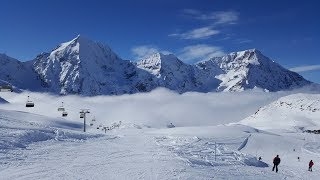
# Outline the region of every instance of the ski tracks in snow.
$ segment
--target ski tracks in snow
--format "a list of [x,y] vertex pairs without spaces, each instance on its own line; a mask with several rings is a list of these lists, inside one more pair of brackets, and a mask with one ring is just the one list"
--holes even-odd
[[20,160],[13,160],[8,164],[0,165],[0,173],[4,179],[69,179],[181,179],[253,179],[251,180],[260,179],[306,179],[307,173],[303,174],[287,167],[281,165],[279,173],[272,172],[271,167],[263,168],[249,155],[244,154],[238,151],[238,148],[248,142],[248,136],[229,139],[224,139],[204,138],[180,136],[155,136],[144,132],[144,130],[137,130],[126,132],[116,132],[103,137],[93,138],[82,141],[60,141],[52,140],[30,144],[27,149],[11,151],[12,154],[16,153],[15,158]]
[[174,155],[157,145],[152,137],[139,133],[130,134],[122,136],[116,138],[112,135],[104,137],[90,139],[80,142],[76,142],[48,141],[31,144],[28,149],[20,150],[21,154],[16,156],[24,157],[19,161],[10,161],[15,163],[0,167],[0,174],[7,179],[85,179],[186,179],[192,177],[191,171],[186,170],[185,164],[179,162]]

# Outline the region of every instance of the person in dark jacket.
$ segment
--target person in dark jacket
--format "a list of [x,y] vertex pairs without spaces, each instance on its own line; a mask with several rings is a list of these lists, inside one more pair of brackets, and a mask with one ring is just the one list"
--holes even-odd
[[312,171],[312,167],[314,164],[312,160],[309,162],[309,171]]
[[279,165],[281,160],[280,159],[278,154],[273,160],[273,163],[274,165],[272,169],[273,172],[275,168],[277,173],[278,171],[278,165]]

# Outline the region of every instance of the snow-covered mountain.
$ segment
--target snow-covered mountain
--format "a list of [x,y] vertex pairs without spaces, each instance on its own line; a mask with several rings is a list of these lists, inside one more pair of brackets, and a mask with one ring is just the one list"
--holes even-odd
[[209,91],[213,89],[208,89],[209,84],[215,86],[219,84],[219,81],[213,77],[209,79],[207,84],[204,83],[204,77],[206,77],[202,70],[199,69],[192,65],[186,64],[180,60],[172,54],[166,55],[159,53],[157,53],[149,57],[138,62],[136,66],[148,72],[153,75],[154,80],[158,86],[163,87],[180,92],[180,93],[190,91]]
[[121,94],[130,94],[140,92],[147,92],[159,87],[164,87],[181,93],[191,91],[205,92],[216,91],[242,91],[247,89],[260,88],[270,91],[276,91],[299,87],[306,85],[311,83],[298,74],[290,71],[282,67],[265,56],[257,50],[253,49],[239,52],[235,52],[222,57],[215,57],[209,60],[200,62],[194,65],[187,64],[172,54],[168,55],[157,53],[147,58],[141,60],[135,63],[127,60],[123,60],[108,47],[102,44],[85,38],[79,35],[75,39],[61,44],[49,53],[41,53],[33,61],[21,62],[0,53],[0,79],[22,89],[27,89],[35,91],[47,91],[59,94],[79,94],[84,95]]
[[37,74],[37,73],[34,72],[32,67],[32,63],[28,62],[21,62],[4,54],[0,54],[0,85],[12,85],[21,88],[31,90],[37,90],[41,89],[41,82]]
[[179,92],[194,91],[206,92],[211,91],[242,91],[247,89],[260,88],[269,91],[276,91],[290,89],[304,86],[311,83],[298,74],[290,71],[277,64],[265,56],[259,51],[255,49],[252,49],[243,51],[231,53],[225,56],[219,57],[215,57],[209,60],[200,62],[194,65],[186,64],[173,55],[164,55],[160,53],[157,53],[147,58],[142,60],[137,63],[138,67],[147,71],[155,77],[157,82],[158,86],[165,87]]
[[140,70],[133,65],[130,61],[126,61],[121,59],[108,47],[80,36],[79,36],[74,39],[60,45],[50,53],[44,53],[39,55],[34,61],[34,69],[40,76],[45,85],[54,92],[62,94],[77,94],[88,95],[111,94],[116,94],[133,93],[141,91],[148,91],[149,84],[144,86],[145,81],[139,81],[139,76],[148,77],[148,74],[142,72],[138,75]]
[[217,89],[219,91],[242,91],[248,89],[252,89],[256,87],[268,90],[269,91],[276,91],[299,87],[301,87],[310,83],[297,73],[287,70],[264,55],[259,51],[255,49],[246,50],[238,52],[234,52],[222,57],[215,57],[207,61],[203,61],[196,64],[196,66],[202,69],[207,72],[207,74],[214,76],[218,79],[222,81]]
[[257,110],[257,112],[241,121],[241,124],[247,125],[261,129],[278,129],[295,130],[316,129],[320,129],[320,94],[306,94],[300,93],[283,97],[272,103]]

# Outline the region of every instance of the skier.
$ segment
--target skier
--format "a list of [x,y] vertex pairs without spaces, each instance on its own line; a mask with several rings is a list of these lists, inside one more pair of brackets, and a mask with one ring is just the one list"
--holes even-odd
[[261,156],[257,159],[260,161],[262,160]]
[[312,167],[314,164],[312,160],[309,162],[309,170],[307,171],[312,171]]
[[278,154],[273,160],[273,163],[274,165],[272,169],[273,172],[275,168],[277,173],[278,171],[278,165],[279,165],[281,160],[280,159]]

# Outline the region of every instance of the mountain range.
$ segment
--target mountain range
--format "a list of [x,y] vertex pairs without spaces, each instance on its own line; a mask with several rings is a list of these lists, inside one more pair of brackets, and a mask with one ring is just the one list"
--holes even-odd
[[48,53],[41,53],[34,60],[23,62],[19,61],[4,54],[0,54],[0,82],[3,84],[10,84],[16,88],[34,91],[49,92],[59,94],[78,94],[86,96],[103,95],[110,95],[129,94],[141,92],[148,92],[158,87],[164,87],[182,93],[192,91],[200,92],[223,91],[243,91],[247,89],[259,88],[269,91],[275,91],[291,89],[301,87],[312,83],[296,73],[284,68],[264,55],[259,50],[253,49],[231,53],[221,57],[213,57],[209,60],[201,61],[193,65],[185,63],[173,54],[164,55],[160,53],[156,53],[140,61],[134,62],[122,59],[107,46],[78,35],[75,39],[61,44]]

